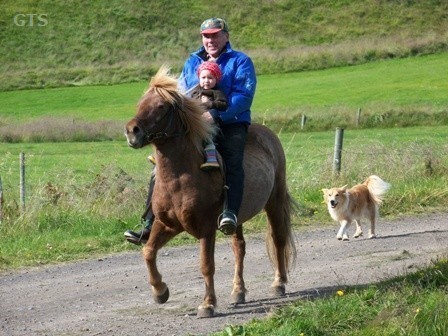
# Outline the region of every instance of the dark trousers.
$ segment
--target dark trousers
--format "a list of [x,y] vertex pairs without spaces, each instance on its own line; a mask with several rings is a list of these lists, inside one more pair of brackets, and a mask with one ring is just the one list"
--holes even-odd
[[244,171],[243,166],[244,150],[247,137],[248,124],[236,123],[234,124],[222,125],[218,133],[215,138],[217,149],[221,155],[225,164],[226,174],[226,184],[228,188],[227,193],[227,209],[233,211],[237,216],[241,205],[244,187]]
[[148,187],[148,193],[146,203],[146,209],[143,215],[142,216],[142,220],[146,221],[146,227],[149,228],[151,227],[154,220],[154,215],[152,209],[152,198],[155,182],[155,170],[156,168],[154,167],[151,173],[150,179]]

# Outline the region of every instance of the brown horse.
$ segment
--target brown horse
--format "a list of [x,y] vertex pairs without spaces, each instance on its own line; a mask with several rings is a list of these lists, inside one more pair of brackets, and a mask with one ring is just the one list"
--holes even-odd
[[[205,297],[198,309],[198,317],[213,317],[217,301],[214,288],[215,263],[214,258],[217,219],[223,208],[224,192],[223,174],[218,171],[203,171],[199,169],[204,157],[202,148],[204,140],[210,140],[215,128],[202,118],[203,109],[198,102],[183,95],[177,90],[177,79],[170,75],[168,67],[162,67],[152,79],[149,87],[142,97],[138,104],[136,116],[126,124],[125,129],[128,144],[133,148],[141,148],[149,144],[154,146],[157,165],[155,186],[152,201],[152,206],[155,218],[149,239],[143,249],[154,300],[159,303],[165,303],[169,297],[169,291],[157,268],[156,261],[157,252],[171,239],[178,234],[185,231],[200,240],[201,271],[205,281]],[[268,230],[266,242],[269,257],[276,270],[272,287],[276,295],[284,295],[288,269],[295,263],[296,251],[291,226],[291,214],[296,204],[288,192],[286,182],[286,168],[284,151],[278,137],[267,128],[261,125],[254,124],[249,127],[248,139],[245,150],[244,167],[246,174],[243,200],[238,219],[239,224],[236,233],[232,237],[232,247],[235,259],[235,271],[233,281],[232,302],[237,303],[244,303],[246,290],[243,275],[243,261],[245,254],[245,242],[241,225],[264,209],[268,220]]]

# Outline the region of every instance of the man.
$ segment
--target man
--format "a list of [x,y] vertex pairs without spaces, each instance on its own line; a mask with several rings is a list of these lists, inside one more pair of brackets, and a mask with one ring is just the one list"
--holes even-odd
[[[187,93],[198,84],[197,70],[201,63],[208,61],[216,62],[219,66],[223,75],[219,88],[227,95],[228,107],[225,111],[210,110],[204,114],[204,118],[215,121],[219,126],[220,130],[215,139],[217,146],[226,166],[226,184],[228,188],[224,210],[219,219],[219,228],[225,235],[233,234],[237,226],[237,218],[242,199],[244,186],[243,156],[247,135],[248,127],[251,122],[251,108],[256,86],[256,76],[253,62],[246,54],[232,49],[229,40],[228,24],[221,18],[211,18],[206,20],[201,24],[200,31],[202,38],[202,47],[191,54],[185,63],[179,81],[179,86]],[[147,226],[141,232],[126,231],[125,236],[128,241],[135,244],[144,243],[148,240],[153,219],[152,211],[146,211]],[[150,186],[149,201],[152,192]]]

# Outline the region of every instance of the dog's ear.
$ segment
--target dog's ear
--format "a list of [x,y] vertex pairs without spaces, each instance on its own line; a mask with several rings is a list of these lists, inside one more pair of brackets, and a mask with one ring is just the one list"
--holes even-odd
[[324,195],[328,193],[328,189],[324,188],[323,187],[322,191]]
[[348,185],[347,184],[343,186],[339,189],[343,192],[345,192],[347,188]]

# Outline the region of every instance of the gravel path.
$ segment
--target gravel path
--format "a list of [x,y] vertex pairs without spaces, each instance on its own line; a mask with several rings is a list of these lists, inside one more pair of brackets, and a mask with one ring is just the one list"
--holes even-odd
[[298,299],[335,291],[346,285],[373,283],[394,276],[414,271],[440,256],[448,256],[448,213],[439,213],[416,217],[410,217],[389,221],[381,219],[377,226],[378,239],[361,238],[343,242],[336,240],[337,225],[320,229],[309,229],[296,232],[298,244],[298,260],[295,269],[291,272],[286,298],[271,298],[269,290],[273,277],[273,270],[268,262],[263,238],[259,236],[248,236],[245,266],[245,281],[249,291],[246,297],[247,303],[236,307],[229,305],[233,271],[233,258],[229,239],[216,244],[216,270],[215,283],[218,299],[217,316],[210,319],[196,319],[196,311],[204,293],[204,285],[198,266],[198,246],[193,246],[161,249],[158,260],[159,268],[170,290],[170,298],[166,304],[160,305],[153,302],[147,282],[147,271],[140,252],[116,254],[89,260],[0,273],[0,335],[147,335],[202,335],[221,330],[228,324],[242,324],[253,319],[266,317],[273,308]]

